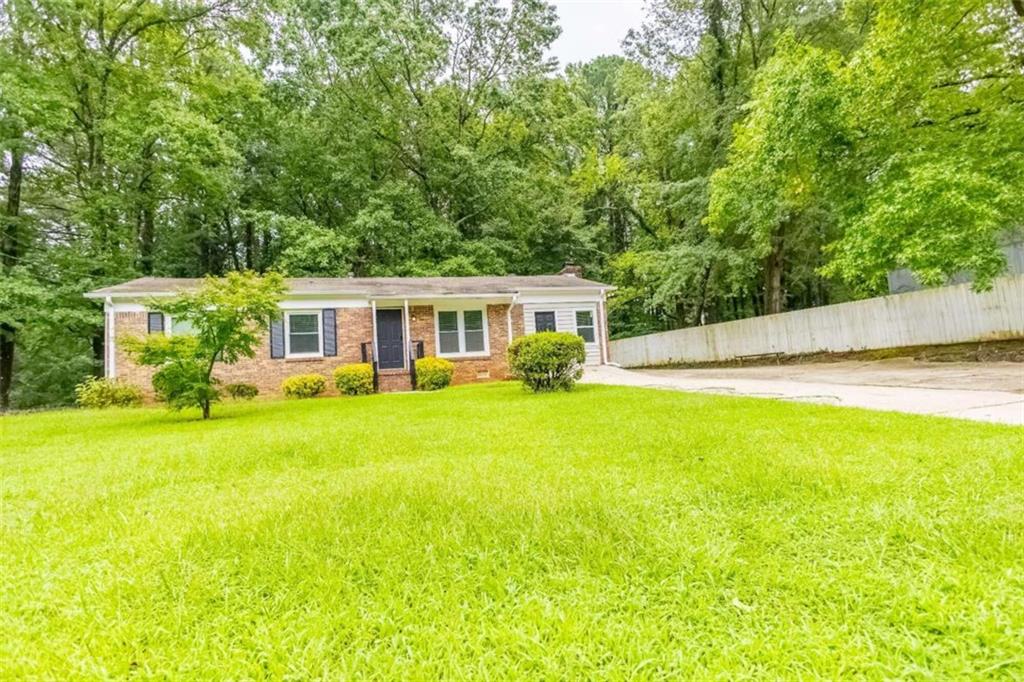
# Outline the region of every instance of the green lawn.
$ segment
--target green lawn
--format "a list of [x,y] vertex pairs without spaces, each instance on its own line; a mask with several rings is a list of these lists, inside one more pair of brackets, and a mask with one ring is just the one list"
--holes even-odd
[[615,679],[814,677],[1024,677],[1024,430],[992,425],[771,401],[592,386],[568,394],[532,396],[506,383],[420,394],[218,405],[211,423],[158,409],[50,412],[1,418],[3,479],[0,652],[4,678],[144,678]]

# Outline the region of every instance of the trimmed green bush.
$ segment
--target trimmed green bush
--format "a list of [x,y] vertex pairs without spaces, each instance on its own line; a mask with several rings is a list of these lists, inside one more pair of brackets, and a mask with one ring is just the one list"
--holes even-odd
[[416,389],[429,391],[442,389],[450,385],[454,371],[454,364],[450,361],[442,358],[432,357],[424,357],[415,361],[417,384]]
[[585,360],[584,340],[576,334],[557,332],[541,332],[512,340],[508,350],[508,360],[511,373],[523,382],[524,386],[535,392],[562,390],[571,390],[576,381],[581,377]]
[[224,389],[232,398],[237,399],[251,400],[257,396],[259,392],[258,387],[252,384],[246,383],[232,383],[224,386]]
[[373,370],[371,365],[367,363],[355,363],[341,366],[335,369],[333,373],[336,386],[342,394],[351,396],[372,394],[374,390],[373,385]]
[[76,402],[79,406],[89,408],[126,407],[132,407],[140,405],[143,400],[143,393],[138,387],[116,380],[93,377],[89,377],[75,387]]
[[318,374],[304,374],[302,375],[295,375],[287,378],[282,382],[281,387],[282,391],[287,398],[312,398],[322,393],[326,386],[326,378]]

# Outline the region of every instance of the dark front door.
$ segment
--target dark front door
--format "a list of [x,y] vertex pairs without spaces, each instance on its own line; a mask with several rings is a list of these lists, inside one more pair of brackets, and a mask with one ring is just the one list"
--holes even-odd
[[381,309],[376,312],[378,365],[381,369],[404,368],[404,346],[402,312],[398,309]]

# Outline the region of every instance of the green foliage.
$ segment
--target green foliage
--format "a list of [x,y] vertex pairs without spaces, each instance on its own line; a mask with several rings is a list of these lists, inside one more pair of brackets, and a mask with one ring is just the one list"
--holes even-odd
[[139,276],[193,277],[248,270],[304,276],[547,274],[572,259],[590,276],[619,285],[609,332],[620,336],[830,303],[883,292],[886,271],[907,266],[928,284],[968,270],[983,288],[1004,268],[996,244],[1020,226],[1024,156],[1019,2],[779,0],[650,0],[644,26],[627,39],[627,54],[558,68],[545,56],[559,31],[555,10],[545,2],[371,0],[367,2],[133,2],[13,0],[0,6],[0,147],[6,196],[0,223],[0,366],[12,365],[15,376],[0,376],[0,399],[18,407],[69,403],[80,375],[102,367],[102,311],[81,292]]
[[321,394],[326,387],[326,378],[318,374],[303,374],[299,375],[294,375],[285,379],[280,386],[285,397],[302,399],[315,397]]
[[209,418],[211,404],[219,399],[218,381],[211,375],[216,362],[232,364],[243,358],[253,357],[272,316],[278,313],[278,303],[284,291],[283,279],[273,272],[262,277],[251,272],[233,272],[222,278],[208,277],[197,291],[180,294],[169,300],[158,299],[150,302],[150,308],[191,324],[194,333],[182,336],[149,335],[143,339],[126,340],[125,348],[140,364],[157,367],[153,380],[154,389],[159,397],[175,409],[200,407],[204,419]]
[[582,338],[575,334],[559,332],[542,332],[513,339],[508,350],[508,362],[511,373],[522,382],[524,386],[535,392],[563,390],[571,390],[577,380],[582,376],[585,359],[585,346]]
[[417,390],[431,391],[445,388],[450,385],[454,372],[454,363],[444,358],[432,357],[426,357],[415,360],[417,386]]
[[336,368],[333,373],[336,386],[342,394],[351,396],[358,395],[368,395],[374,393],[373,380],[373,367],[368,363],[354,363],[345,365]]
[[1,419],[4,481],[3,608],[9,619],[0,643],[6,676],[15,679],[145,678],[147,669],[169,679],[376,679],[601,680],[1000,679],[1014,680],[1024,674],[1024,607],[1022,521],[1024,469],[1020,427],[780,401],[590,385],[565,393],[531,396],[512,384],[487,384],[423,394],[225,404],[199,434],[195,422],[151,409],[9,415]]
[[94,377],[89,377],[75,387],[75,397],[77,405],[87,408],[134,407],[142,404],[143,394],[138,387],[121,381]]
[[258,387],[252,384],[246,383],[233,383],[224,385],[224,391],[233,398],[237,400],[250,400],[256,397],[259,393]]

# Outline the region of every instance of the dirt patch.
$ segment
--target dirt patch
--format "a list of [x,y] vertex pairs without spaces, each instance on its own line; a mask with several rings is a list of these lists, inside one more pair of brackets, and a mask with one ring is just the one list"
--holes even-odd
[[748,366],[795,365],[813,363],[829,363],[851,361],[871,361],[906,358],[922,362],[1009,362],[1024,363],[1024,339],[1013,339],[943,345],[915,346],[860,351],[830,352],[784,355],[776,357],[768,356],[739,360],[693,363],[676,363],[651,367],[661,369],[688,368],[703,368]]

